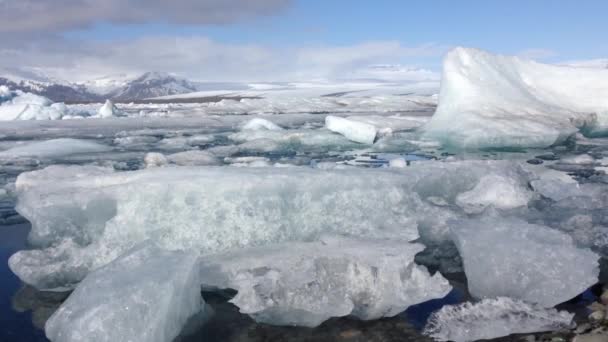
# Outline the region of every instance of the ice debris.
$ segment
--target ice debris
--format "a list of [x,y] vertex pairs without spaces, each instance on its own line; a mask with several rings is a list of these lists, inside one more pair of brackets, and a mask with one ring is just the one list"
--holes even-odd
[[377,133],[376,127],[367,123],[330,115],[325,118],[325,127],[331,131],[338,133],[344,136],[349,140],[363,144],[367,144],[369,145],[373,144]]
[[392,239],[388,240],[357,239],[334,236],[326,236],[315,242],[288,243],[240,250],[212,256],[204,259],[201,273],[205,286],[236,289],[239,293],[231,300],[242,312],[250,315],[258,322],[280,325],[293,325],[314,327],[332,317],[352,316],[367,320],[394,316],[406,310],[409,306],[430,300],[444,297],[452,289],[448,282],[439,273],[431,276],[424,266],[414,264],[414,256],[425,248],[421,245]]
[[519,333],[528,333],[565,330],[572,328],[574,314],[550,308],[550,309],[505,297],[500,297],[493,299],[485,299],[476,303],[466,303],[455,305],[447,305],[431,315],[423,333],[439,341],[445,341],[464,342],[491,339]]

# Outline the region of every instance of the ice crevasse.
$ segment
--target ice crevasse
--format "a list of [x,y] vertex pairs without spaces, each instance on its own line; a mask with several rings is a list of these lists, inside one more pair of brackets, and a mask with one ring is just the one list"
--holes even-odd
[[429,123],[423,127],[424,136],[444,142],[447,146],[471,148],[530,147],[546,147],[563,141],[575,132],[580,131],[587,135],[599,135],[608,132],[608,70],[591,69],[549,65],[514,57],[497,55],[471,48],[456,48],[447,54],[444,60],[438,108]]

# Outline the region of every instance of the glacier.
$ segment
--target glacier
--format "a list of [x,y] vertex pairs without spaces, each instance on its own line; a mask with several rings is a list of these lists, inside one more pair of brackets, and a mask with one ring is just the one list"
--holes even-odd
[[546,147],[560,143],[578,131],[588,135],[607,134],[608,126],[608,70],[601,70],[549,65],[513,57],[492,54],[484,51],[470,48],[456,48],[448,53],[444,60],[438,107],[430,122],[423,127],[424,135],[442,142],[448,146],[463,148]]
[[476,303],[465,303],[457,305],[447,305],[432,314],[424,330],[425,334],[439,341],[466,342],[496,338],[521,333],[567,330],[572,328],[574,315],[567,312],[554,309],[547,309],[540,306],[505,297],[499,297],[494,299],[485,299]]
[[88,275],[46,323],[45,328],[47,337],[54,342],[75,342],[79,341],[98,342],[123,341],[160,342],[171,341],[178,336],[189,319],[205,311],[205,303],[201,296],[200,279],[198,265],[198,255],[194,253],[165,251],[151,244],[143,244],[127,252],[118,259]]
[[21,120],[57,120],[61,119],[68,114],[68,108],[62,103],[54,103],[47,98],[37,95],[20,91],[11,91],[7,86],[0,86],[0,121]]
[[421,245],[393,239],[357,239],[334,236],[322,236],[319,241],[277,244],[271,246],[250,248],[214,255],[202,261],[201,276],[206,286],[235,289],[239,292],[231,301],[243,312],[253,317],[256,321],[271,324],[315,327],[332,317],[352,316],[367,320],[394,316],[404,311],[410,306],[430,300],[444,297],[452,288],[440,274],[430,275],[424,266],[414,264],[414,256],[425,248]]

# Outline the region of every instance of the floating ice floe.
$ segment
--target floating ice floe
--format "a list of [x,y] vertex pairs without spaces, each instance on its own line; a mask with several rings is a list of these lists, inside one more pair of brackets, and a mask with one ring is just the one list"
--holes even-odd
[[106,101],[103,106],[99,109],[97,113],[98,117],[103,118],[110,118],[116,116],[119,112],[117,108],[111,100],[106,100]]
[[282,130],[282,128],[281,127],[266,119],[260,118],[254,118],[247,122],[243,125],[242,130]]
[[352,316],[367,320],[394,316],[404,311],[410,306],[433,299],[445,297],[452,287],[439,273],[431,276],[425,267],[414,264],[414,257],[425,246],[396,240],[355,239],[333,236],[314,242],[292,243],[245,249],[204,258],[201,275],[206,286],[235,289],[239,292],[231,301],[244,313],[248,314],[259,322],[280,325],[293,325],[314,327],[332,317]]
[[571,299],[583,292],[597,282],[599,273],[598,255],[588,249],[576,247],[569,235],[545,226],[527,223],[519,219],[510,219],[489,216],[481,219],[469,219],[451,223],[455,243],[463,260],[469,291],[475,298],[490,298],[502,296],[523,300],[530,303],[537,303],[544,307],[551,307]]
[[166,156],[167,160],[171,163],[182,166],[197,166],[218,165],[222,162],[214,155],[206,151],[194,150],[190,151],[179,152],[172,154]]
[[25,145],[18,145],[7,150],[0,152],[0,159],[25,158],[32,158],[36,157],[41,158],[55,158],[69,155],[87,153],[93,153],[106,152],[111,150],[111,147],[95,142],[81,139],[63,138],[55,139],[24,144]]
[[550,309],[505,297],[501,297],[494,299],[485,299],[476,303],[465,303],[457,305],[447,305],[431,315],[424,330],[425,334],[439,341],[465,342],[489,339],[507,336],[513,334],[566,330],[572,328],[574,314],[554,309]]
[[205,306],[201,293],[197,254],[165,251],[155,246],[149,244],[135,248],[111,263],[90,274],[84,279],[46,323],[45,329],[47,337],[54,342],[109,342],[113,341],[152,342],[164,342],[171,341],[178,336],[189,319],[203,311]]
[[68,114],[66,106],[62,103],[54,103],[46,97],[20,91],[11,91],[5,86],[0,86],[0,121],[17,120],[58,120]]
[[338,133],[344,136],[349,140],[363,144],[367,144],[370,145],[374,143],[376,137],[377,131],[376,127],[370,124],[330,115],[325,118],[325,127],[331,131]]
[[592,135],[608,130],[608,70],[599,70],[548,65],[513,57],[495,55],[476,49],[457,48],[448,53],[444,61],[440,95],[438,108],[431,120],[424,128],[427,137],[435,138],[451,146],[471,148],[496,147],[545,147],[561,142],[579,130]]
[[[310,168],[236,168],[206,167],[154,168],[131,172],[121,172],[95,167],[54,166],[20,175],[16,181],[17,211],[33,224],[29,239],[35,249],[18,252],[9,261],[11,269],[25,282],[41,289],[69,288],[82,279],[88,272],[108,263],[133,246],[150,239],[169,250],[193,249],[208,254],[236,248],[294,241],[313,241],[323,234],[342,234],[355,237],[413,240],[422,235],[425,240],[444,240],[449,238],[447,221],[463,216],[454,203],[458,195],[475,187],[481,177],[493,173],[512,172],[513,177],[524,177],[513,170],[514,166],[500,162],[472,162],[452,163],[430,162],[403,169],[364,169],[322,170]],[[437,197],[449,205],[437,206],[426,198]]]
[[500,175],[489,175],[481,178],[478,184],[472,190],[460,194],[456,199],[456,203],[468,213],[479,213],[491,206],[497,209],[511,209],[526,206],[534,194],[524,185],[518,182],[516,178],[502,176]]

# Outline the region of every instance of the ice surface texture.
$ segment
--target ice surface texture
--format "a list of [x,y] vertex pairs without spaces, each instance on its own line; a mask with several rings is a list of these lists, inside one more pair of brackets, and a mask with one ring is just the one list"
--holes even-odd
[[502,297],[494,299],[485,299],[477,303],[467,303],[451,306],[445,306],[438,311],[432,314],[424,330],[425,334],[439,341],[447,341],[464,342],[496,338],[518,333],[527,333],[547,331],[553,331],[571,328],[574,315],[564,311],[559,312],[554,309],[546,309],[542,307],[509,298]]
[[[82,279],[89,271],[108,263],[133,246],[145,240],[152,240],[169,250],[194,249],[203,253],[221,252],[233,248],[264,245],[290,241],[313,241],[323,234],[344,234],[352,236],[414,240],[421,234],[426,241],[447,239],[447,220],[458,218],[463,214],[455,204],[457,196],[474,188],[482,176],[497,174],[515,178],[524,185],[527,181],[515,165],[499,162],[460,162],[456,163],[428,162],[411,168],[382,170],[363,169],[323,170],[307,168],[233,168],[207,167],[153,168],[141,171],[116,173],[112,170],[93,167],[55,166],[20,175],[16,183],[18,198],[17,210],[33,224],[29,240],[36,249],[19,252],[10,258],[11,269],[26,283],[45,289],[70,287]],[[448,206],[436,206],[430,198],[439,198]]]
[[456,48],[445,57],[438,109],[429,124],[425,126],[426,135],[453,146],[474,148],[483,147],[545,147],[560,142],[578,130],[592,135],[608,129],[608,70],[599,70],[547,65],[514,57],[495,55],[476,49]]
[[4,151],[0,151],[0,159],[27,158],[31,158],[35,157],[42,158],[55,158],[74,154],[85,153],[91,153],[106,152],[111,150],[111,147],[95,142],[81,139],[63,138],[58,139],[53,139],[45,141],[36,142],[19,145]]
[[373,144],[377,134],[376,127],[368,123],[350,120],[348,119],[330,115],[325,118],[325,124],[326,128],[334,132],[344,135],[348,139],[360,143],[369,145]]
[[545,226],[529,224],[522,220],[493,217],[487,217],[482,219],[455,221],[452,228],[455,242],[463,261],[470,293],[477,298],[489,298],[501,296],[519,299],[546,307],[551,307],[573,298],[597,282],[599,273],[598,256],[589,250],[576,247],[568,235]]
[[203,260],[202,277],[205,285],[214,287],[235,289],[239,292],[232,302],[239,307],[241,312],[251,315],[256,321],[273,324],[306,326],[313,327],[332,317],[351,315],[363,319],[374,319],[393,316],[406,310],[409,306],[447,295],[452,288],[440,274],[430,276],[425,267],[414,264],[414,257],[425,246],[396,240],[353,239],[338,237],[323,237],[320,241],[304,243],[290,243],[246,249],[217,255]]
[[188,319],[204,310],[204,303],[202,299],[198,266],[198,255],[181,252],[169,252],[149,244],[135,248],[108,265],[93,272],[83,281],[47,322],[45,328],[48,338],[54,342],[112,342],[116,341],[147,342],[161,342],[172,341],[181,331]]

